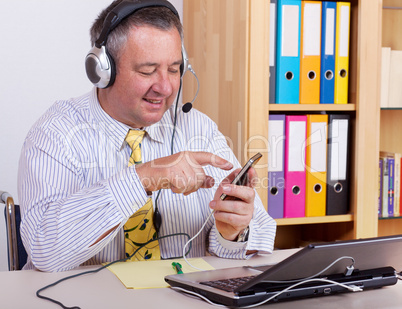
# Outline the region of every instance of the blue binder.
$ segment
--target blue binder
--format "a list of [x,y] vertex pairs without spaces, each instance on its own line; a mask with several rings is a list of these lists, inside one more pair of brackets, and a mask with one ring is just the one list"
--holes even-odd
[[336,23],[336,2],[322,1],[322,29],[321,52],[321,69],[320,92],[320,104],[334,104],[334,86],[335,76],[334,72],[335,68],[335,45]]
[[269,46],[269,103],[276,103],[276,54],[277,46],[276,48],[277,34],[277,0],[270,0],[270,21],[269,32],[270,30],[269,37],[270,41]]
[[278,13],[277,18],[278,22],[277,43],[277,69],[276,92],[276,103],[283,104],[299,104],[300,78],[300,38],[301,16],[301,0],[278,0]]

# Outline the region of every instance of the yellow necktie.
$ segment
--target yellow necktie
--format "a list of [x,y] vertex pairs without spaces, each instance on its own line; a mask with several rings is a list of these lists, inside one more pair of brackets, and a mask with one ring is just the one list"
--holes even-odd
[[[128,220],[124,226],[126,258],[127,257],[131,256],[137,249],[139,247],[148,241],[157,237],[157,234],[153,222],[153,206],[152,199],[149,198],[145,205],[133,214]],[[136,164],[142,163],[141,152],[141,142],[145,132],[137,130],[129,130],[129,131],[126,137],[126,141],[132,149],[132,153],[128,165],[129,166]],[[159,241],[153,241],[142,248],[130,259],[131,261],[142,260],[160,260],[161,258],[160,254]]]

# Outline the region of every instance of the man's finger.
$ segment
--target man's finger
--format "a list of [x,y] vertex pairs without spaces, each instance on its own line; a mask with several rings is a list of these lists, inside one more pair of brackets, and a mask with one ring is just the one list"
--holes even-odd
[[253,188],[255,187],[258,181],[258,176],[256,171],[252,166],[248,172],[248,185]]
[[225,159],[221,157],[211,153],[207,152],[192,152],[193,157],[199,165],[206,166],[204,165],[209,165],[226,170],[229,170],[233,168],[233,164]]
[[252,202],[254,199],[255,194],[253,189],[247,186],[236,186],[232,184],[227,184],[222,187],[222,192],[228,196],[227,200],[241,200],[248,203]]

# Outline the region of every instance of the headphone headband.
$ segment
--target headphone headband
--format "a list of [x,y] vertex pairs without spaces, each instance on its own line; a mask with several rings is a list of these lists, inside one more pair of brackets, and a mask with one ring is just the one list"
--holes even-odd
[[98,39],[95,44],[99,48],[102,46],[106,45],[107,38],[110,32],[116,28],[121,22],[125,18],[133,14],[138,10],[148,7],[165,7],[169,9],[180,19],[179,15],[177,11],[173,5],[169,2],[165,0],[152,0],[148,1],[140,0],[134,0],[130,1],[128,0],[124,0],[113,8],[107,15],[105,19],[101,33]]

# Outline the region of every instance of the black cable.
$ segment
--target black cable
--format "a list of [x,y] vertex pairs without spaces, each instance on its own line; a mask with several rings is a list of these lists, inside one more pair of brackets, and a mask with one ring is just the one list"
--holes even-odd
[[[155,239],[151,239],[136,249],[134,253],[131,255],[122,259],[111,262],[96,269],[65,277],[38,290],[37,289],[36,296],[39,298],[49,301],[58,305],[64,309],[80,309],[80,307],[76,306],[71,307],[67,307],[62,303],[56,300],[46,296],[41,295],[40,293],[65,281],[84,275],[97,273],[106,268],[116,263],[120,262],[124,262],[130,259],[141,249],[145,246],[152,242],[169,237],[180,236],[186,236],[190,240],[190,236],[186,233],[176,233],[173,234],[162,236]],[[180,258],[183,256],[178,256],[180,257],[175,257],[167,258],[167,260]],[[191,249],[191,243],[189,248],[185,255],[188,255]]]
[[179,89],[176,100],[175,112],[174,114],[173,129],[171,143],[171,155],[173,155],[174,151],[173,146],[174,138],[176,130],[177,116],[178,102],[181,91],[182,85],[182,81],[180,78],[180,84]]
[[[162,218],[160,213],[158,209],[158,200],[162,189],[159,189],[157,195],[155,199],[155,208],[153,218],[154,226],[158,236],[159,230],[161,226],[162,222]],[[177,116],[178,103],[181,91],[182,85],[182,79],[180,79],[180,84],[176,100],[175,110],[173,124],[173,128],[171,142],[171,155],[175,154],[173,149],[174,147],[173,142],[174,144],[174,138],[176,130]]]

